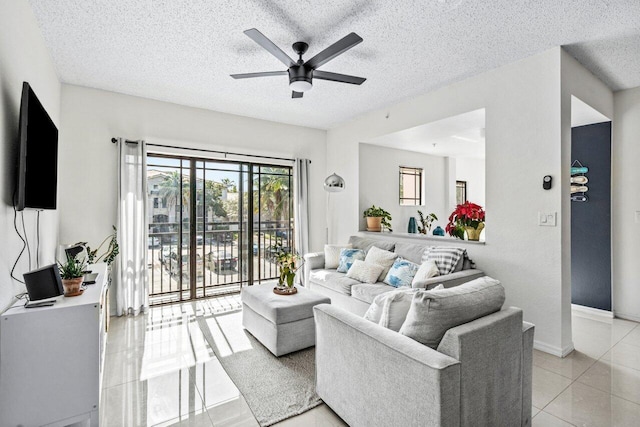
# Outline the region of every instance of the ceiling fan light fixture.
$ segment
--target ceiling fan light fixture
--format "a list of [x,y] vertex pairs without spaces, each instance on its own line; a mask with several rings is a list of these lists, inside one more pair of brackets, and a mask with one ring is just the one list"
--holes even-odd
[[304,80],[297,80],[295,81],[291,81],[290,84],[290,89],[296,92],[304,92],[309,90],[312,88],[312,84],[310,81]]

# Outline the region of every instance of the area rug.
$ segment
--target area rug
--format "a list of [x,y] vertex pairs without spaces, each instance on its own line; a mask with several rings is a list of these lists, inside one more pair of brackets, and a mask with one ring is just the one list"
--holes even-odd
[[315,348],[310,348],[279,357],[276,357],[241,326],[242,313],[239,311],[206,317],[198,316],[198,322],[206,340],[227,373],[245,399],[259,424],[264,427],[272,425],[280,421],[305,412],[319,405],[322,401],[315,392]]

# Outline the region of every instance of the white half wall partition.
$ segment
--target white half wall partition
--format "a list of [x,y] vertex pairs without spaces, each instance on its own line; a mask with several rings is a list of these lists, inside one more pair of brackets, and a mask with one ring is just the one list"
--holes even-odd
[[486,244],[473,250],[473,256],[480,269],[504,283],[507,297],[506,304],[523,308],[526,320],[536,324],[536,347],[553,354],[562,355],[572,350],[570,323],[562,314],[571,307],[567,295],[571,282],[563,282],[562,252],[564,223],[561,219],[556,227],[540,227],[537,222],[538,212],[562,212],[562,190],[560,185],[546,192],[541,186],[542,177],[548,174],[560,176],[562,167],[561,148],[561,48],[555,48],[539,54],[381,110],[374,111],[327,132],[327,169],[344,177],[349,184],[344,192],[336,194],[332,218],[332,242],[341,243],[358,230],[361,215],[359,203],[359,143],[379,136],[482,108],[486,109],[486,204],[488,208],[486,224],[488,239]]

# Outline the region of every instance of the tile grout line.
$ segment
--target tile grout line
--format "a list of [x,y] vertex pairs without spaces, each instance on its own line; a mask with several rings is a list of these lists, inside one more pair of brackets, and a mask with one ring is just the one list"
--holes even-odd
[[[544,411],[547,414],[555,417],[575,427],[577,427],[572,423],[565,419],[545,411],[543,410],[550,405],[563,393],[570,387],[574,384],[590,369],[598,362],[608,362],[601,359],[608,353],[629,334],[639,326],[637,325],[632,328],[616,342],[610,345],[609,349],[601,356],[592,363],[591,363],[587,369],[574,379],[569,378],[567,379],[571,379],[571,383],[566,387],[547,404],[542,408],[540,408],[540,412]],[[640,406],[639,404],[630,401],[626,399],[609,392],[609,396],[614,396],[626,401],[634,404]],[[600,392],[607,393],[604,391],[580,382],[579,384]],[[548,372],[556,373],[544,368],[536,365],[540,369],[546,370]],[[568,378],[561,374],[556,374],[566,378]]]

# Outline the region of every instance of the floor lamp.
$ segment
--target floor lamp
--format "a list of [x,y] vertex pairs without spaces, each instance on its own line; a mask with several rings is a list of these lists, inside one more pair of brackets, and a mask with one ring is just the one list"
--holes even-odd
[[326,214],[326,240],[329,245],[329,230],[330,226],[329,221],[329,206],[331,193],[339,192],[343,191],[345,187],[345,183],[344,179],[335,173],[327,177],[324,182],[324,189],[327,193]]

